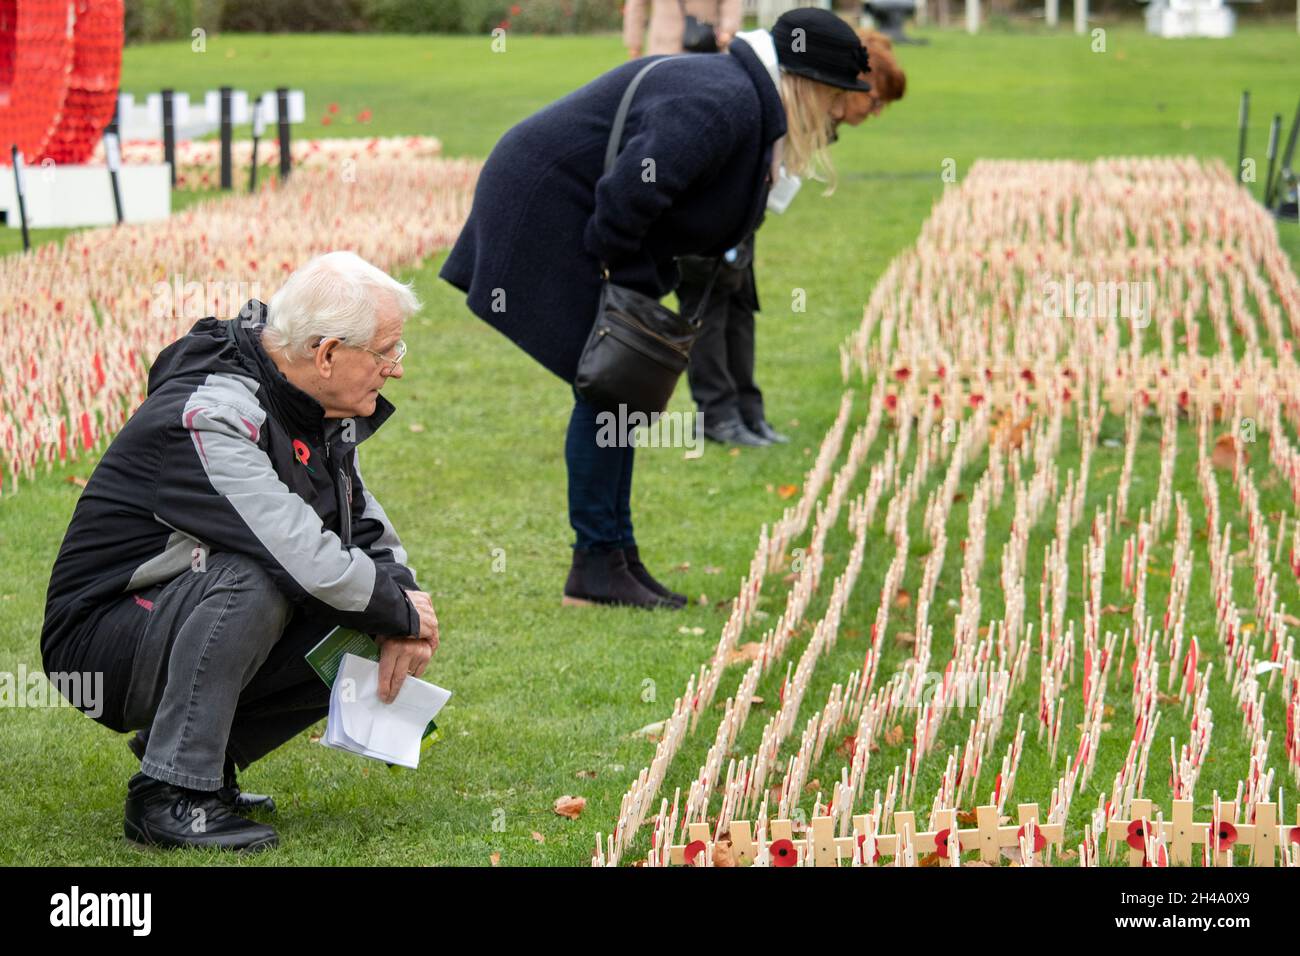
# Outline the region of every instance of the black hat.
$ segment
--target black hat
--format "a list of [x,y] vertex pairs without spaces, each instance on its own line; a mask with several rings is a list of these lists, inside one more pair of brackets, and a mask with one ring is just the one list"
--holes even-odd
[[869,91],[871,86],[857,77],[868,70],[868,54],[857,34],[845,21],[830,11],[815,7],[801,7],[789,11],[779,17],[771,30],[780,66],[790,72],[842,89]]

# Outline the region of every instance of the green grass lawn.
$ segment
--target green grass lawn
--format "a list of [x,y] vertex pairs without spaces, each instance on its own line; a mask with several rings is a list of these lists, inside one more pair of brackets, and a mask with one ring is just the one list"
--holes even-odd
[[[559,597],[569,559],[562,442],[571,402],[568,389],[465,310],[461,295],[436,278],[441,256],[409,274],[427,305],[406,336],[412,350],[405,377],[388,392],[400,411],[368,448],[366,478],[384,502],[439,613],[444,642],[427,676],[455,693],[419,771],[394,770],[297,738],[243,774],[245,787],[277,796],[282,849],[240,864],[486,864],[499,851],[502,865],[585,865],[597,830],[608,832],[629,782],[651,757],[654,746],[631,732],[666,716],[688,678],[709,657],[762,523],[777,518],[785,504],[768,487],[801,481],[842,393],[837,346],[858,324],[873,282],[896,253],[910,244],[939,192],[945,158],[962,173],[979,157],[1085,158],[1118,154],[1195,154],[1235,162],[1237,97],[1248,86],[1253,98],[1251,149],[1262,167],[1268,117],[1293,112],[1299,41],[1293,31],[1246,29],[1228,41],[1159,41],[1127,27],[1109,31],[1106,53],[1093,53],[1088,37],[930,33],[931,45],[899,49],[909,80],[907,99],[857,130],[845,130],[833,150],[841,186],[826,199],[809,183],[786,216],[770,216],[757,242],[757,272],[762,300],[758,370],[774,424],[795,436],[791,445],[730,455],[711,446],[699,461],[684,461],[681,450],[642,449],[633,493],[638,535],[647,563],[673,586],[708,600],[679,614],[560,608]],[[449,155],[483,156],[511,124],[623,60],[618,37],[510,38],[507,53],[492,53],[487,37],[212,37],[203,55],[177,43],[127,49],[122,87],[138,96],[167,84],[196,94],[227,81],[256,93],[284,82],[307,90],[309,121],[295,136],[436,134]],[[121,839],[124,784],[136,767],[124,740],[67,708],[0,710],[0,864],[153,864],[234,862],[205,854],[167,855],[137,850]],[[67,480],[91,469],[81,461],[0,500],[0,672],[36,668],[46,581],[79,489]],[[1245,770],[1244,749],[1218,673],[1216,749],[1196,795],[1203,804],[1214,787],[1230,796]],[[867,633],[889,554],[878,520],[843,633]],[[846,636],[817,671],[801,722],[861,658],[866,641]],[[1031,730],[1015,796],[1044,805],[1058,774],[1034,745]],[[711,740],[715,719],[706,718],[674,762],[667,786],[687,786]],[[1119,732],[1072,817],[1067,846],[1078,840],[1078,819],[1124,758]],[[965,735],[966,719],[954,718],[922,774],[917,801],[928,807],[946,749]],[[1155,494],[1157,429],[1135,471],[1133,514]],[[826,586],[808,616],[815,621],[848,549],[843,526],[830,538]],[[1037,607],[1037,572],[1053,518],[1049,510],[1030,543],[1029,608]],[[1209,598],[1194,587],[1188,633],[1213,634]],[[985,567],[984,618],[1001,614],[995,551]],[[552,814],[552,802],[563,794],[583,794],[589,805],[577,822]],[[1166,756],[1156,741],[1146,795],[1164,799]],[[1202,518],[1193,469],[1187,467],[1175,487],[1191,499],[1194,528]],[[780,574],[768,577],[764,607],[776,616],[785,601]],[[369,107],[373,122],[318,125],[330,101],[344,120]],[[880,786],[902,749],[874,758],[868,788]],[[949,557],[936,602],[956,596],[959,561]],[[767,714],[757,712],[740,740],[740,752],[752,751]],[[998,542],[1011,521],[1005,506],[990,517],[989,542]],[[1187,736],[1180,710],[1168,708],[1160,733]],[[957,505],[949,528],[950,548],[964,535],[965,509]],[[1093,476],[1117,465],[1122,452],[1098,450]],[[1286,507],[1280,488],[1263,488],[1265,511]],[[1294,259],[1300,252],[1296,226],[1283,226],[1282,239]],[[952,639],[939,618],[935,654],[944,655]],[[1061,750],[1071,752],[1079,736],[1068,716]],[[789,310],[796,287],[807,292],[807,312]],[[1180,465],[1195,460],[1189,431],[1180,446]],[[1229,486],[1219,477],[1225,514],[1236,507]],[[1148,603],[1160,607],[1166,592],[1155,578]],[[739,666],[724,678],[720,701],[735,687]],[[1061,454],[1062,476],[1071,459],[1072,427]],[[1285,581],[1283,598],[1298,608],[1294,581]],[[494,549],[505,549],[505,571],[493,572]],[[811,775],[838,775],[835,757]],[[775,702],[775,674],[758,693]],[[1273,765],[1284,771],[1280,742],[1273,743]],[[919,556],[904,585],[915,592]],[[671,407],[690,407],[683,387]],[[1076,574],[1071,617],[1080,615]]]

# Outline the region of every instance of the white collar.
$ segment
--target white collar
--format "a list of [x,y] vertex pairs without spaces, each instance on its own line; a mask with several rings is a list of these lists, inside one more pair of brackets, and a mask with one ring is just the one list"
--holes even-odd
[[749,44],[767,70],[778,92],[780,92],[780,70],[774,41],[772,35],[768,30],[759,29],[737,32],[734,37],[743,40]]
[[[769,171],[769,186],[779,191],[779,198],[774,200],[769,193],[768,209],[778,213],[783,212],[799,187],[801,178],[787,175],[782,163],[783,157],[784,136],[774,141]],[[780,69],[773,37],[769,31],[761,29],[737,32],[734,36],[748,43],[768,72],[779,96],[781,92]]]

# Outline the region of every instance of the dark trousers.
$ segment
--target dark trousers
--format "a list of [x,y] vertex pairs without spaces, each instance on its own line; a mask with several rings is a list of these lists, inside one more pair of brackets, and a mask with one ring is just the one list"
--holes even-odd
[[258,563],[242,555],[211,552],[203,570],[185,572],[170,581],[128,595],[114,603],[101,618],[94,635],[119,639],[134,626],[140,635],[124,700],[107,702],[109,710],[122,713],[124,729],[147,731],[148,741],[140,769],[149,776],[191,789],[214,790],[221,786],[227,754],[240,769],[267,754],[328,714],[329,690],[305,661],[303,655],[329,631],[333,624],[293,607]]
[[565,458],[568,476],[568,499],[570,523],[576,535],[575,548],[602,551],[635,546],[630,504],[635,449],[627,442],[601,445],[597,439],[600,432],[599,410],[575,392],[575,404],[566,433]]
[[[762,393],[754,381],[755,359],[755,328],[754,313],[741,293],[718,282],[711,292],[702,314],[702,328],[691,350],[688,377],[692,396],[703,416],[705,428],[712,428],[737,416],[748,425],[755,425],[765,418]],[[681,314],[690,315],[700,306],[707,284],[697,276],[684,274],[677,290]]]

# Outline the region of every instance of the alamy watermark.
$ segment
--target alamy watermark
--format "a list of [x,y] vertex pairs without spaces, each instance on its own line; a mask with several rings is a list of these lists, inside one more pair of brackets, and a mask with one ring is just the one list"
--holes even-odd
[[25,665],[20,664],[17,672],[0,672],[0,707],[35,708],[75,707],[93,719],[102,715],[104,706],[103,686],[104,676],[102,672],[53,672],[48,675],[38,670],[28,672]]
[[1129,319],[1136,327],[1145,327],[1150,324],[1155,297],[1155,284],[1151,281],[1097,281],[1077,278],[1073,273],[1067,273],[1061,279],[1045,273],[1039,275],[1038,283],[1042,298],[1042,311],[1049,318]]
[[621,403],[616,411],[602,411],[596,414],[597,433],[596,440],[597,447],[670,448],[685,448],[687,458],[697,458],[703,455],[704,427],[702,413],[673,411],[647,414],[639,411],[629,411],[627,405]]
[[[933,702],[943,688],[942,705],[947,708],[961,708],[980,705],[989,696],[1000,693],[1004,695],[1010,687],[1010,673],[1006,671],[954,671],[949,672],[929,671],[917,676],[903,670],[903,700],[910,700],[910,706],[921,707]],[[914,696],[908,693],[911,680],[916,680],[918,691]]]
[[152,895],[148,892],[82,892],[79,886],[74,884],[67,893],[56,893],[50,897],[51,910],[49,920],[51,926],[60,928],[95,927],[118,927],[131,929],[134,936],[148,936],[151,931]]
[[196,319],[212,316],[220,318],[233,318],[239,315],[244,305],[253,299],[263,300],[260,281],[226,280],[187,281],[183,275],[175,274],[170,281],[154,282],[151,293],[149,314],[151,319],[174,318]]

